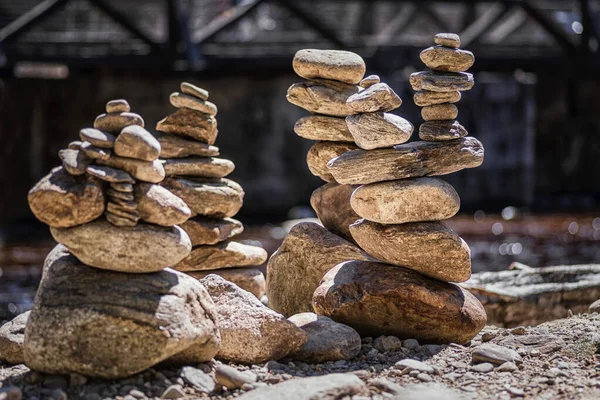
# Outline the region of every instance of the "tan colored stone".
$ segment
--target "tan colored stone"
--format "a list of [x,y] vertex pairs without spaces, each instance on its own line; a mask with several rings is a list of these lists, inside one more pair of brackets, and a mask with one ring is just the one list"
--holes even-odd
[[145,129],[143,127],[135,125],[124,127],[117,137],[114,146],[114,151],[116,155],[146,161],[152,161],[157,160],[161,152],[161,146],[157,139]]
[[118,198],[124,200],[134,200],[134,196],[133,193],[129,193],[117,191],[110,187],[106,190],[106,194],[110,197],[108,198]]
[[130,110],[130,106],[127,101],[128,100],[122,99],[115,99],[117,100],[112,100],[106,103],[106,113],[116,113],[129,112]]
[[109,206],[113,205],[117,206],[126,211],[131,212],[136,212],[138,206],[136,202],[135,201],[119,199],[117,198],[111,198],[107,204],[107,210],[111,212],[111,207]]
[[348,185],[341,185],[332,182],[318,188],[313,192],[310,201],[311,205],[324,227],[328,230],[352,242],[355,242],[350,233],[349,226],[360,218],[352,209],[350,205],[350,197],[356,187]]
[[101,114],[95,119],[93,127],[96,129],[113,134],[118,134],[124,127],[132,125],[138,125],[144,128],[144,120],[140,115],[129,112],[123,112],[121,113],[113,113]]
[[374,262],[356,261],[349,261],[338,265],[326,274],[321,284],[315,291],[313,305],[317,314],[328,316],[338,322],[351,326],[364,336],[392,335],[402,339],[416,339],[420,342],[431,343],[452,343],[467,344],[486,324],[486,313],[480,302],[470,293],[456,285],[428,278],[408,269]]
[[82,151],[70,149],[63,149],[59,151],[59,157],[61,160],[63,166],[68,173],[72,175],[81,175],[85,174],[87,166],[93,161]]
[[338,183],[355,185],[425,176],[444,175],[467,168],[473,168],[482,164],[484,156],[484,150],[482,144],[476,139],[471,137],[442,142],[413,142],[395,146],[391,149],[381,149],[369,151],[359,150],[348,152],[328,162],[328,169]]
[[321,141],[313,144],[307,154],[306,161],[309,169],[312,174],[319,177],[327,182],[334,182],[335,180],[332,175],[328,170],[327,163],[331,160],[346,152],[358,149],[356,145],[352,143],[332,142]]
[[301,118],[294,124],[294,131],[299,136],[311,140],[342,142],[353,142],[354,140],[347,127],[345,119],[320,115],[312,115]]
[[141,218],[146,222],[163,226],[170,226],[182,224],[191,216],[191,211],[185,202],[167,189],[161,186],[152,184],[141,183],[135,186],[135,200],[138,204],[137,209]]
[[[121,378],[135,374],[153,366],[186,349],[206,343],[219,342],[219,333],[216,326],[215,306],[204,287],[196,279],[169,269],[155,273],[134,275],[126,273],[106,271],[86,266],[67,253],[62,246],[57,246],[47,259],[47,271],[41,284],[26,328],[24,352],[26,363],[31,368],[48,374],[63,374],[76,373],[92,377]],[[206,356],[203,361],[209,361],[219,349],[213,346],[211,354]]]
[[136,226],[140,218],[139,214],[132,204],[125,207],[115,202],[109,201],[107,205],[106,211],[107,221],[116,226]]
[[130,183],[110,183],[110,187],[117,191],[125,193],[132,193],[133,191],[133,185]]
[[346,103],[349,97],[358,92],[359,87],[335,81],[322,80],[318,80],[292,84],[287,92],[287,100],[291,103],[313,113],[337,117],[344,117],[356,113]]
[[474,85],[473,74],[463,72],[459,73],[452,73],[429,71],[412,73],[409,80],[413,90],[417,91],[424,90],[439,92],[444,92],[465,91],[472,89]]
[[297,51],[293,59],[293,70],[300,76],[306,79],[325,79],[339,81],[350,84],[357,84],[363,77],[366,70],[366,66],[364,60],[357,54],[348,51],[332,50],[304,49]]
[[433,105],[437,104],[450,103],[456,103],[460,101],[462,96],[460,91],[439,92],[435,92],[427,90],[419,90],[414,95],[414,101],[417,106],[424,107]]
[[471,271],[470,249],[464,240],[442,222],[418,222],[395,225],[383,225],[362,219],[350,226],[350,231],[357,244],[370,255],[384,262],[414,270],[420,273],[445,282],[463,282],[469,279]]
[[195,271],[185,272],[189,275],[197,279],[201,279],[210,274],[215,274],[249,292],[260,299],[266,294],[266,283],[264,275],[259,269],[244,267],[242,268],[229,268],[216,270],[202,271]]
[[228,176],[236,168],[232,161],[226,159],[214,157],[189,157],[182,159],[167,159],[164,163],[165,172],[167,176],[172,176],[176,175],[183,176],[189,175],[207,178],[222,178]]
[[163,165],[159,160],[149,161],[138,160],[136,159],[117,156],[113,154],[111,157],[105,160],[97,160],[98,163],[104,165],[115,168],[124,170],[136,179],[146,182],[155,183],[161,182],[165,177],[165,173]]
[[111,167],[98,165],[90,165],[86,170],[87,173],[104,181],[111,183],[130,183],[132,184],[136,182],[128,173],[120,169],[116,169]]
[[411,136],[414,128],[412,124],[402,117],[388,113],[377,112],[373,113],[363,113],[346,117],[346,121],[348,128],[352,135],[356,144],[362,149],[369,150],[380,148],[390,147],[394,145],[405,143]]
[[368,113],[381,111],[384,112],[391,111],[401,106],[402,102],[399,96],[395,93],[391,87],[385,83],[377,83],[351,96],[347,99],[346,104],[353,110],[358,113]]
[[202,100],[208,100],[209,96],[209,92],[208,91],[204,89],[194,85],[187,82],[182,82],[180,85],[180,90],[184,93],[198,98]]
[[307,340],[306,334],[279,314],[265,306],[253,295],[246,291],[216,275],[211,274],[199,281],[207,290],[214,302],[217,315],[217,324],[221,337],[221,347],[216,357],[233,363],[254,364],[261,364],[270,360],[278,360],[300,348]]
[[172,268],[181,271],[191,271],[214,270],[224,268],[261,265],[267,261],[268,253],[261,247],[234,241],[228,241],[210,246],[206,245],[193,248],[190,254]]
[[93,160],[104,160],[109,159],[112,153],[110,149],[103,148],[92,145],[90,142],[83,142],[80,149],[87,157]]
[[426,121],[434,121],[451,120],[455,120],[458,115],[458,111],[457,107],[453,104],[437,104],[435,105],[427,106],[422,108],[421,112],[422,118]]
[[457,121],[431,121],[423,123],[419,128],[419,137],[425,141],[441,141],[458,139],[467,136],[468,134],[467,130]]
[[452,33],[437,33],[434,38],[435,43],[439,45],[451,48],[460,48],[461,42],[459,35]]
[[427,67],[433,70],[448,72],[462,72],[466,71],[474,64],[475,60],[473,53],[469,51],[438,46],[434,46],[423,50],[420,54],[420,58]]
[[174,194],[184,200],[192,212],[192,216],[199,215],[210,216],[219,218],[232,217],[239,211],[243,203],[244,192],[241,186],[235,182],[225,178],[217,179],[207,179],[195,178],[191,179],[171,178],[167,178],[161,184],[168,189]]
[[314,290],[318,287],[320,280],[327,271],[341,262],[349,260],[375,260],[356,246],[314,223],[301,223],[294,226],[286,237],[278,250],[270,257],[267,268],[267,295],[269,299],[269,306],[276,311],[288,316],[303,312],[312,311],[311,303]]
[[189,140],[175,135],[167,134],[162,134],[158,133],[157,138],[161,146],[161,158],[165,159],[176,158],[182,158],[190,156],[199,156],[210,157],[219,155],[219,148],[211,145],[193,140]]
[[362,88],[367,88],[375,84],[380,83],[380,77],[377,75],[369,75],[363,79],[359,82],[359,86],[364,87]]
[[137,215],[130,215],[125,213],[126,217],[112,213],[107,210],[105,213],[106,220],[111,224],[118,227],[133,227],[137,225],[139,218]]
[[45,224],[55,227],[70,227],[87,223],[94,220],[102,215],[105,209],[105,198],[101,181],[92,177],[71,175],[62,167],[56,167],[48,175],[43,178],[29,191],[28,198],[29,205],[34,215]]
[[166,117],[157,123],[156,130],[189,138],[212,145],[215,141],[218,133],[217,126],[217,121],[214,116],[210,116],[198,111],[187,108],[180,108],[174,113]]
[[460,199],[454,188],[443,180],[436,178],[423,177],[418,178],[376,183],[361,186],[352,193],[350,204],[353,210],[361,217],[367,220],[383,224],[401,224],[409,222],[436,221],[452,218],[460,209]]
[[98,268],[116,271],[135,273],[147,273],[161,270],[167,267],[175,265],[190,254],[191,248],[191,243],[186,233],[177,226],[169,227],[162,227],[155,225],[140,223],[134,227],[128,229],[118,228],[103,220],[98,221],[70,228],[51,228],[51,233],[56,241],[66,246],[73,255],[86,264]]
[[184,222],[179,226],[187,233],[191,240],[192,246],[205,245],[213,245],[224,241],[243,232],[244,228],[243,224],[239,221],[231,218],[214,218],[201,216],[197,216]]
[[10,321],[0,327],[0,360],[10,364],[20,364],[24,363],[23,346],[25,328],[30,314],[30,310],[19,315]]
[[183,93],[175,92],[170,95],[170,103],[175,107],[180,108],[185,107],[191,109],[196,110],[209,115],[216,116],[218,111],[217,106],[213,103],[209,101],[202,100],[194,96]]
[[80,139],[84,142],[88,142],[97,147],[111,149],[113,148],[116,137],[115,135],[92,128],[86,128],[79,131]]

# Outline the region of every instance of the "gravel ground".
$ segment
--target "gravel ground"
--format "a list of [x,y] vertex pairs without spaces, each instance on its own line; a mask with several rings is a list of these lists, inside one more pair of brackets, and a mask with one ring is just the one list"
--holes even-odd
[[[242,375],[258,381],[233,384],[240,388],[228,390],[219,384],[211,395],[203,392],[208,376],[212,382],[218,362],[188,367],[186,374],[181,368],[157,367],[126,379],[110,380],[87,379],[79,375],[65,376],[45,375],[30,371],[24,365],[0,366],[0,390],[9,391],[0,395],[0,399],[19,399],[20,390],[24,399],[124,399],[197,398],[230,399],[257,388],[277,384],[284,381],[332,373],[349,373],[357,375],[367,386],[362,394],[344,398],[356,400],[395,398],[438,399],[503,399],[520,398],[543,399],[600,399],[600,387],[600,315],[595,313],[574,316],[533,327],[505,329],[488,326],[467,346],[451,345],[420,345],[414,340],[399,341],[395,338],[364,338],[360,354],[353,360],[311,365],[291,360],[271,361],[264,365],[243,366],[228,364],[238,370],[251,372]],[[406,359],[418,360],[424,363],[408,361]],[[514,362],[504,361],[512,358]]]

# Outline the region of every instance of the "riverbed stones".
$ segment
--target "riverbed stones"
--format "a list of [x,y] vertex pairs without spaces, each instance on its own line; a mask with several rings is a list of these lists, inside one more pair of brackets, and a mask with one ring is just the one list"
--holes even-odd
[[359,92],[359,87],[336,81],[326,80],[316,80],[293,84],[287,91],[287,100],[291,103],[296,105],[312,113],[338,117],[345,117],[357,113],[346,103],[349,97]]
[[352,193],[356,187],[349,185],[341,185],[333,182],[322,186],[313,191],[310,201],[311,206],[326,229],[352,242],[354,241],[350,233],[349,226],[360,218],[358,214],[353,210],[350,204],[350,200]]
[[356,144],[362,149],[369,150],[380,148],[390,147],[394,145],[405,143],[411,137],[414,127],[410,122],[403,118],[394,114],[378,112],[372,113],[362,113],[346,117],[346,124]]
[[429,68],[436,71],[455,72],[463,72],[468,70],[474,63],[475,59],[472,52],[463,50],[441,46],[436,46],[425,49],[420,53],[420,57],[423,63]]
[[380,82],[370,86],[367,88],[353,95],[347,99],[346,104],[353,110],[358,113],[385,112],[393,110],[401,106],[402,101],[389,85]]
[[25,328],[30,314],[30,310],[17,316],[13,319],[0,327],[0,360],[10,364],[20,364],[24,362],[23,348]]
[[234,163],[229,160],[215,157],[189,157],[185,158],[166,159],[163,165],[167,176],[197,176],[207,178],[222,178],[227,176],[233,171],[235,167]]
[[320,115],[311,115],[302,118],[297,121],[294,126],[294,131],[297,135],[306,139],[320,141],[347,142],[354,143],[354,138],[350,132],[345,120],[342,118],[332,117]]
[[421,112],[423,120],[428,121],[453,120],[458,116],[458,109],[454,104],[450,104],[439,104],[423,107]]
[[459,139],[468,135],[467,131],[459,122],[454,120],[455,121],[429,121],[422,124],[419,128],[419,137],[425,141],[439,141]]
[[161,151],[161,146],[157,139],[152,136],[147,130],[140,126],[136,125],[124,127],[115,141],[114,148],[115,155],[147,161],[153,161],[157,159]]
[[308,80],[315,79],[326,79],[344,82],[350,84],[358,84],[364,76],[366,69],[365,61],[358,55],[352,52],[336,50],[303,49],[298,51],[293,58],[293,70],[300,76]]

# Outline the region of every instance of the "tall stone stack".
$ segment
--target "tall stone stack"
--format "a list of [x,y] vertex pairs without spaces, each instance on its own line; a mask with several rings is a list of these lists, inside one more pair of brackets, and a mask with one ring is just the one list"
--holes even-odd
[[226,279],[249,291],[259,298],[265,294],[265,277],[259,269],[250,267],[263,264],[267,258],[267,252],[259,246],[233,240],[234,237],[242,233],[244,229],[242,222],[232,218],[242,208],[244,192],[239,184],[226,178],[235,168],[233,161],[218,157],[219,149],[214,145],[218,133],[216,116],[217,106],[208,100],[209,95],[208,91],[183,81],[180,87],[181,91],[170,94],[170,103],[179,110],[157,123],[156,130],[162,133],[157,137],[161,145],[161,156],[167,178],[161,184],[184,200],[191,211],[192,217],[180,225],[190,238],[193,247],[191,253],[173,268],[183,271],[198,279],[213,273]]
[[185,222],[192,213],[184,201],[158,184],[165,178],[165,170],[158,159],[161,149],[159,142],[144,128],[144,121],[140,116],[131,112],[125,99],[107,102],[106,113],[95,118],[94,127],[80,130],[80,139],[59,152],[63,165],[54,169],[29,192],[28,201],[35,216],[50,227],[51,234],[59,244],[48,256],[44,264],[42,279],[25,331],[24,358],[30,368],[49,373],[71,373],[110,378],[124,377],[136,373],[168,359],[179,361],[208,361],[218,352],[220,343],[213,302],[204,287],[196,280],[169,268],[189,255],[192,247],[190,237],[177,225]]

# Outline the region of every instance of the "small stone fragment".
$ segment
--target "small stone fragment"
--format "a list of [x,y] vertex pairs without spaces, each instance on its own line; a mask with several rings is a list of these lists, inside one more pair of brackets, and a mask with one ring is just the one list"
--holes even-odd
[[405,143],[411,137],[414,127],[410,122],[399,116],[388,113],[377,112],[373,113],[364,113],[353,115],[346,117],[346,122],[354,140],[359,147],[366,150],[389,147],[399,144]]
[[351,237],[349,226],[360,218],[350,206],[350,198],[355,187],[348,185],[342,185],[332,182],[318,188],[313,192],[310,201],[312,207],[325,228],[349,241],[353,242],[355,240]]
[[132,176],[123,170],[101,165],[90,165],[86,170],[87,173],[104,181],[111,183],[127,183],[134,184],[135,180],[131,177]]
[[232,161],[226,159],[214,157],[189,157],[181,159],[178,158],[165,160],[164,165],[166,176],[172,176],[176,175],[180,176],[184,176],[188,175],[209,178],[222,178],[228,176],[236,168]]
[[202,100],[208,100],[209,96],[209,92],[208,91],[204,89],[194,85],[187,82],[183,82],[180,84],[180,88],[183,93],[196,97]]
[[357,54],[348,51],[332,50],[303,49],[296,52],[293,61],[293,70],[300,76],[308,80],[317,79],[325,79],[343,82],[350,84],[357,84],[363,77],[366,70],[366,66],[364,60]]
[[69,143],[68,148],[68,149],[75,150],[80,150],[83,143],[82,141],[73,141]]
[[172,385],[168,387],[167,387],[161,396],[161,399],[181,399],[186,397],[185,393],[183,391],[181,386],[179,385]]
[[110,158],[104,160],[100,159],[96,161],[100,164],[123,170],[127,172],[136,179],[146,182],[155,183],[161,182],[165,177],[165,172],[162,163],[157,159],[153,161],[146,161],[123,157],[118,156],[113,154]]
[[1,326],[0,327],[0,360],[12,364],[19,364],[24,363],[23,348],[25,328],[29,317],[30,311],[28,311],[19,315],[10,321]]
[[294,124],[294,132],[299,136],[309,140],[343,142],[354,142],[354,139],[348,129],[345,119],[320,115],[312,115],[301,118]]
[[600,310],[600,299],[594,302],[589,306],[588,311],[591,313],[598,313]]
[[380,83],[380,77],[377,75],[369,75],[363,79],[359,82],[359,86],[364,87],[362,88],[367,88],[375,84]]
[[137,210],[141,218],[148,223],[164,226],[172,226],[181,224],[188,220],[191,215],[191,211],[182,199],[178,197],[167,189],[161,186],[153,184],[141,183],[135,186],[135,200],[137,203]]
[[407,373],[411,371],[417,371],[431,374],[435,372],[434,368],[427,364],[417,360],[407,358],[399,361],[395,363],[394,368],[399,369]]
[[94,146],[89,142],[83,142],[80,149],[85,155],[91,159],[96,160],[107,160],[111,155],[111,150]]
[[249,371],[239,371],[235,368],[220,363],[215,366],[215,377],[218,384],[225,387],[229,390],[233,390],[241,388],[245,384],[251,384],[257,382],[257,376],[253,372]]
[[418,340],[411,338],[404,340],[402,346],[407,349],[412,350],[414,350],[420,347]]
[[214,392],[216,387],[215,380],[211,376],[200,369],[190,366],[185,366],[181,368],[180,375],[182,379],[191,385],[196,389],[204,393],[210,394]]
[[421,124],[419,130],[419,137],[425,141],[441,141],[458,139],[467,136],[468,134],[467,130],[457,121],[431,121]]
[[518,367],[515,363],[507,361],[507,362],[502,363],[497,369],[498,372],[511,372],[518,371],[519,368]]
[[331,142],[321,141],[313,144],[307,153],[306,160],[310,172],[315,176],[317,176],[327,182],[335,182],[335,180],[329,171],[327,165],[329,161],[349,151],[359,149],[354,143]]
[[113,148],[116,137],[115,135],[92,128],[87,128],[80,130],[79,134],[81,141],[88,142],[97,147],[111,149]]
[[475,347],[472,352],[472,364],[485,363],[491,363],[495,365],[501,365],[508,361],[516,364],[521,364],[522,360],[521,356],[516,351],[503,346],[491,343],[484,343]]
[[473,372],[484,373],[488,373],[493,371],[494,369],[494,365],[490,363],[483,363],[472,366],[469,370]]
[[251,293],[259,299],[260,299],[266,294],[266,283],[264,274],[259,269],[255,268],[242,267],[240,268],[228,268],[216,270],[200,271],[190,271],[185,273],[197,279],[201,279],[210,274],[215,274],[230,282]]
[[212,145],[215,141],[218,133],[217,126],[217,122],[216,118],[198,111],[187,108],[180,108],[174,113],[166,117],[157,123],[156,130],[189,138]]
[[320,114],[337,117],[345,117],[356,112],[348,106],[346,102],[348,98],[359,92],[359,86],[350,85],[340,82],[328,80],[317,80],[294,84],[288,89],[286,98],[289,102],[315,114]]
[[433,70],[448,72],[462,72],[466,71],[474,64],[475,60],[473,53],[469,51],[438,46],[434,46],[423,50],[420,54],[420,58],[427,67]]
[[457,107],[453,104],[435,104],[437,105],[427,106],[422,108],[421,112],[422,118],[426,121],[452,120],[456,119],[458,115],[458,111]]
[[183,93],[175,92],[170,95],[170,102],[174,107],[181,108],[183,107],[199,111],[207,115],[216,116],[218,111],[217,106],[213,103],[209,101],[202,100],[196,97]]
[[472,89],[474,85],[473,74],[463,72],[459,73],[450,73],[430,71],[411,73],[410,79],[410,83],[413,89],[417,91],[424,90],[439,92],[444,92],[465,91]]
[[243,224],[239,221],[231,218],[214,218],[201,216],[197,216],[180,224],[180,227],[187,233],[191,240],[192,246],[205,245],[212,245],[226,240],[243,232],[244,228]]
[[118,113],[129,112],[130,110],[130,106],[126,100],[124,99],[115,99],[117,100],[112,100],[106,103],[106,113]]
[[398,351],[402,349],[402,341],[394,336],[381,336],[376,338],[373,343],[373,347],[383,353],[388,352],[393,352]]
[[402,101],[398,95],[393,90],[390,86],[385,83],[377,83],[349,97],[346,102],[349,107],[357,113],[387,112],[395,109],[401,106]]
[[227,241],[211,246],[200,246],[193,249],[189,255],[178,263],[173,268],[180,271],[190,271],[213,270],[223,268],[260,265],[267,261],[268,253],[261,247],[233,241]]
[[82,151],[70,149],[63,149],[59,151],[59,157],[62,161],[63,166],[69,174],[74,175],[81,175],[85,174],[87,166],[93,161]]
[[194,140],[190,140],[174,135],[157,133],[157,139],[161,146],[161,158],[167,159],[174,158],[182,158],[190,156],[194,156],[211,157],[220,155],[218,147],[210,145]]
[[147,130],[140,126],[136,125],[131,125],[124,128],[117,137],[114,146],[114,151],[118,156],[132,158],[147,161],[153,161],[157,159],[161,152],[161,146],[157,139],[152,136]]
[[144,121],[140,115],[129,112],[123,112],[121,113],[115,113],[101,114],[95,119],[93,127],[102,131],[114,134],[118,134],[125,127],[131,125],[138,125],[144,128]]
[[415,93],[413,98],[416,105],[422,107],[431,106],[431,105],[447,103],[456,103],[460,101],[462,96],[460,91],[439,92],[435,92],[426,90],[420,90]]
[[461,42],[459,35],[452,33],[437,33],[434,38],[435,43],[439,45],[451,48],[460,48]]
[[114,189],[113,190],[125,193],[132,193],[133,191],[133,184],[129,183],[110,183],[110,188]]

